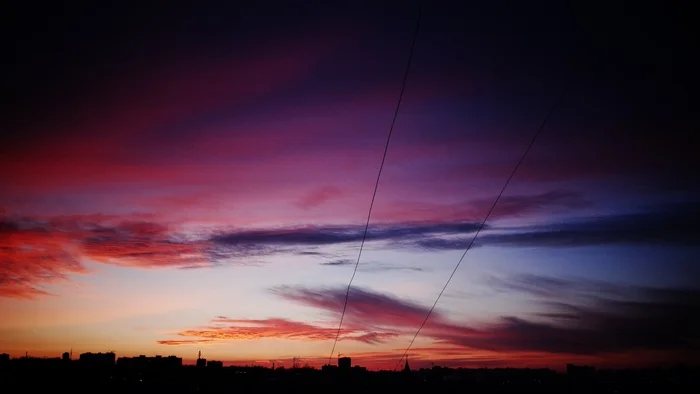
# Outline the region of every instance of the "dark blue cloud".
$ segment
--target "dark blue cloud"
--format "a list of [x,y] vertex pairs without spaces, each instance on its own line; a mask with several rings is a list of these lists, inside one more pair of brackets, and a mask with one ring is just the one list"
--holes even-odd
[[[700,238],[700,211],[697,206],[689,204],[650,207],[646,212],[582,218],[553,224],[517,228],[499,233],[481,233],[473,246],[540,247],[573,247],[607,245],[645,245],[694,246]],[[465,249],[471,241],[471,237],[437,237],[414,240],[410,243],[422,249],[435,250],[444,250]]]
[[535,275],[522,275],[514,277],[492,280],[491,285],[505,291],[535,296],[548,311],[536,315],[546,321],[531,321],[510,316],[505,317],[490,329],[498,340],[491,343],[489,338],[452,338],[452,342],[478,347],[481,340],[484,347],[495,349],[536,350],[561,353],[596,354],[644,349],[665,350],[685,350],[698,349],[700,326],[700,288],[657,288],[641,286],[622,286],[600,281],[554,278]]
[[[534,296],[542,304],[541,312],[528,316],[503,316],[495,322],[477,325],[449,321],[443,311],[435,310],[420,335],[432,338],[440,343],[455,345],[470,349],[480,349],[501,352],[515,352],[530,351],[564,354],[598,355],[653,350],[674,353],[696,350],[700,345],[700,288],[657,288],[638,286],[622,286],[605,282],[556,278],[533,275],[523,275],[490,281],[491,286],[503,291],[513,292],[519,296]],[[368,289],[351,288],[346,318],[353,324],[360,323],[374,327],[391,328],[412,336],[428,313],[429,308],[411,301]],[[283,286],[271,289],[272,293],[291,301],[329,312],[340,313],[345,299],[345,287],[313,289],[296,286]]]
[[604,217],[593,217],[575,221],[531,228],[505,234],[489,234],[479,238],[476,243],[480,245],[554,247],[569,247],[616,244],[695,245],[700,237],[700,211],[697,206],[687,205],[678,205],[641,213],[617,215]]
[[[369,262],[360,262],[358,267],[359,271],[370,272],[403,271],[408,272],[421,272],[425,270],[419,267],[390,264],[374,261]],[[339,259],[320,263],[324,266],[337,267],[355,266],[357,260],[345,259]]]
[[328,266],[350,266],[355,264],[356,263],[352,260],[348,259],[341,259],[339,260],[329,261],[321,263],[321,265]]
[[[305,227],[282,229],[272,229],[230,232],[212,237],[211,241],[217,244],[230,245],[247,245],[252,244],[261,245],[298,246],[316,246],[360,242],[363,236],[364,226],[311,226]],[[430,236],[464,234],[474,232],[478,227],[478,223],[470,222],[457,222],[453,223],[423,224],[406,224],[371,227],[368,231],[366,241],[391,241],[418,239]]]

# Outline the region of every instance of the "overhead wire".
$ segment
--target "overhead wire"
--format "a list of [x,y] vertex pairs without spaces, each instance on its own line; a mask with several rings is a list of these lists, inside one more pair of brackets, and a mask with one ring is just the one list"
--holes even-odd
[[456,265],[426,316],[417,330],[403,354],[395,366],[394,371],[396,371],[405,357],[434,310],[436,306],[461,264],[488,220],[493,211],[502,197],[506,189],[528,154],[537,139],[562,100],[566,94],[571,84],[573,78],[570,78],[561,93],[555,101],[550,110],[547,114],[539,128],[536,131],[519,160],[505,182],[497,196],[468,245],[464,252],[461,256]]
[[414,31],[407,64],[404,73],[397,105],[396,105],[386,141],[380,166],[378,172],[369,208],[366,222],[360,246],[358,255],[351,278],[347,287],[344,303],[338,328],[332,349],[328,361],[329,365],[339,338],[348,303],[350,289],[358,268],[367,235],[373,208],[377,193],[378,187],[391,139],[402,101],[412,61],[418,35],[422,13],[422,2],[419,2],[418,15]]

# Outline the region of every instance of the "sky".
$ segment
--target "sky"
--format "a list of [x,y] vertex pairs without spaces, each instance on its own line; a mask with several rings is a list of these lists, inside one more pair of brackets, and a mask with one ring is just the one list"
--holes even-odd
[[491,4],[436,0],[424,1],[411,64],[336,348],[331,356],[349,283],[356,264],[379,167],[401,88],[418,17],[418,2],[255,2],[163,8],[112,3],[93,8],[9,6],[2,36],[15,60],[3,65],[3,91],[6,96],[0,158],[0,353],[54,357],[72,348],[74,354],[113,350],[120,356],[176,354],[191,363],[198,355],[232,364],[291,365],[293,357],[316,367],[341,354],[370,369],[394,369],[526,148],[559,97],[564,94],[407,354],[411,366],[542,367],[560,369],[569,362],[614,368],[697,363],[700,302],[698,156],[692,136],[698,125],[689,105],[692,63],[687,13],[651,4],[627,8],[617,5]]

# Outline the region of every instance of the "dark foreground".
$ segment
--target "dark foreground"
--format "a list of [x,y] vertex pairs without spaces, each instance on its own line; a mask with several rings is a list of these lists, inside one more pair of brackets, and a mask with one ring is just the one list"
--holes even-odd
[[196,368],[187,366],[165,369],[146,369],[110,367],[86,367],[70,363],[43,365],[39,363],[13,363],[0,367],[0,379],[3,393],[28,392],[117,393],[197,393],[278,392],[282,390],[298,392],[323,389],[333,393],[402,392],[444,393],[699,393],[697,380],[700,376],[695,369],[677,368],[673,370],[601,372],[587,376],[576,376],[569,374],[559,374],[549,370],[505,369],[456,369],[436,368],[411,372],[323,371],[307,368],[291,369],[251,367]]

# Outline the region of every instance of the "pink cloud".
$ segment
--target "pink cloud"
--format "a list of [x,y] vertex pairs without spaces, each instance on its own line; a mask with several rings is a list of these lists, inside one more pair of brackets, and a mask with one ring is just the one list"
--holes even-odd
[[38,220],[26,218],[0,218],[0,272],[0,297],[19,298],[32,298],[47,294],[46,285],[69,279],[71,275],[86,274],[87,270],[80,261],[84,256],[99,262],[145,268],[160,267],[185,267],[195,265],[209,264],[209,260],[202,254],[203,244],[195,242],[179,242],[172,239],[172,234],[165,226],[151,222],[133,221],[114,221],[114,217],[96,215],[81,217],[59,217],[48,220]]
[[[541,294],[543,290],[561,296],[562,301],[550,306],[550,313],[535,319],[505,317],[495,322],[469,325],[448,320],[440,311],[435,311],[420,335],[433,340],[433,346],[412,349],[409,354],[413,367],[435,362],[445,366],[515,366],[544,367],[553,363],[582,362],[599,365],[649,365],[661,360],[688,359],[690,350],[698,345],[692,339],[697,327],[686,319],[697,312],[697,291],[640,288],[633,289],[602,286],[598,283],[578,282],[534,276],[499,282],[502,289],[519,289],[521,295]],[[407,343],[428,312],[427,307],[387,295],[353,288],[346,313],[346,326],[341,332],[341,338],[380,345],[388,339],[404,337]],[[217,317],[207,328],[181,331],[180,335],[199,339],[244,340],[263,338],[280,338],[292,340],[326,341],[334,338],[337,329],[283,319],[268,319],[254,320]],[[281,287],[272,291],[285,299],[339,315],[344,297],[344,289],[311,290],[303,288]],[[377,368],[393,368],[406,350],[400,348],[375,352],[349,354],[358,363]],[[560,294],[563,287],[581,296],[595,294],[595,303],[565,304],[568,296]],[[327,361],[322,356],[309,359],[310,364],[321,365]],[[643,296],[632,302],[620,302],[618,298],[624,294],[631,298]],[[560,321],[564,311],[568,315],[565,323]],[[557,308],[563,308],[562,313],[555,313]],[[680,330],[683,320],[687,324]]]
[[308,209],[316,207],[328,201],[328,200],[342,196],[344,193],[341,189],[334,187],[328,186],[330,187],[326,187],[314,190],[309,193],[297,202],[297,205],[303,209]]
[[60,233],[46,234],[42,228],[22,229],[15,223],[0,218],[0,279],[0,297],[15,298],[32,298],[42,295],[47,295],[44,285],[67,280],[71,274],[83,274],[87,272],[86,268],[80,263],[73,252],[76,246],[70,238]]

